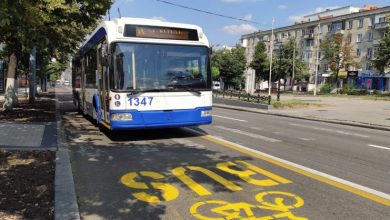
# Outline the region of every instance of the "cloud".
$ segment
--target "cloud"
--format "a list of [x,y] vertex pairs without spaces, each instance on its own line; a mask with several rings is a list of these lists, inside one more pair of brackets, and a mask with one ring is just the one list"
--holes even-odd
[[318,7],[313,10],[309,11],[308,11],[304,13],[299,14],[290,16],[289,17],[288,19],[293,22],[299,22],[303,20],[304,16],[316,13],[322,12],[328,9],[333,10],[331,9],[340,8],[340,6],[330,6],[328,7]]
[[235,3],[250,2],[259,2],[264,0],[220,0],[223,2],[231,3]]
[[252,20],[253,16],[252,14],[248,14],[244,16],[244,19],[247,20]]
[[159,16],[155,16],[150,18],[153,19],[163,21],[167,21],[167,19],[163,17]]
[[283,10],[286,9],[287,9],[287,5],[279,5],[278,8]]
[[223,31],[228,34],[233,35],[238,35],[245,34],[257,31],[257,28],[255,26],[248,24],[242,24],[238,25],[228,25],[223,27]]

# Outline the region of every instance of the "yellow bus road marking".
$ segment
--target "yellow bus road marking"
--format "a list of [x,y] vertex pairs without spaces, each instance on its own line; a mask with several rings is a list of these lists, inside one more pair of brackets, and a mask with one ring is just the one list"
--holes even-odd
[[202,139],[233,149],[240,152],[257,158],[279,166],[316,180],[347,191],[390,207],[390,195],[355,183],[318,171],[280,158],[243,146],[232,142],[208,135],[202,132],[189,128],[182,128],[185,130],[195,134],[200,135]]

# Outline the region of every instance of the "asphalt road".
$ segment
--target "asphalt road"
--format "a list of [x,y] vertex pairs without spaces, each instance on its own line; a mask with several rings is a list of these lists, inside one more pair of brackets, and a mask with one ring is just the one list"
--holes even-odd
[[390,141],[386,141],[390,133],[366,129],[263,115],[215,108],[213,124],[189,129],[168,129],[133,131],[113,133],[96,127],[88,120],[74,111],[68,89],[63,89],[64,93],[60,97],[63,122],[70,154],[80,214],[83,219],[268,219],[388,219],[390,215]]

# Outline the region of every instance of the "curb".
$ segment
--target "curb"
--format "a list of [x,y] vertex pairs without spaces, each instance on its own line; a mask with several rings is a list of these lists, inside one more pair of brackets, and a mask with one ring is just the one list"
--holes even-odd
[[312,121],[323,122],[333,124],[346,125],[356,127],[366,128],[370,129],[386,131],[390,131],[390,127],[385,127],[377,125],[371,124],[363,124],[350,122],[342,121],[336,121],[327,119],[313,118],[298,116],[289,115],[277,113],[275,113],[253,109],[241,107],[231,106],[229,106],[218,104],[213,103],[213,107],[215,107],[234,110],[243,111],[261,114],[281,117],[298,119]]
[[56,159],[55,182],[55,210],[54,220],[80,220],[78,205],[75,191],[74,182],[69,156],[68,149],[64,147],[63,142],[65,139],[65,134],[62,128],[61,121],[59,100],[56,91],[56,109],[57,131],[57,141],[58,149],[56,153]]

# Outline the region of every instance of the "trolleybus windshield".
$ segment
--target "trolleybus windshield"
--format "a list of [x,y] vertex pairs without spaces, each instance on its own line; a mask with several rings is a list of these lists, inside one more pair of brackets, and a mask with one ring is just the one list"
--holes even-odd
[[113,46],[113,73],[111,76],[111,89],[119,91],[165,91],[171,90],[175,91],[180,90],[202,90],[211,88],[209,61],[209,48],[202,46],[192,46],[178,45],[156,44],[128,43],[115,43]]

